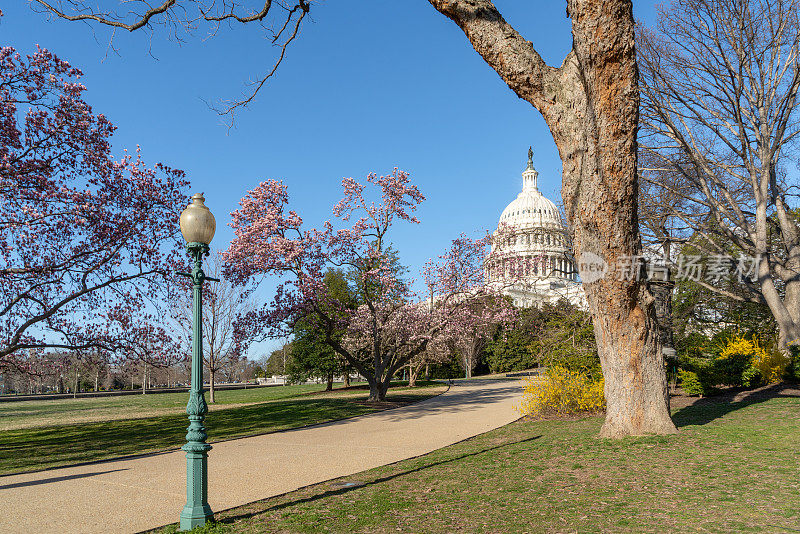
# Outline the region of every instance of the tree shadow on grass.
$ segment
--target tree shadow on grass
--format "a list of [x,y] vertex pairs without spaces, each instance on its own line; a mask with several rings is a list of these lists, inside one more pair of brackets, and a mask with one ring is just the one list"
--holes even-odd
[[[165,450],[175,449],[184,443],[187,424],[186,416],[181,413],[146,418],[84,423],[7,431],[0,433],[0,471],[7,471],[3,475],[18,474],[32,468],[39,471],[43,468],[64,467],[104,461],[124,460],[145,454],[159,454]],[[371,413],[375,409],[347,399],[327,399],[301,397],[228,409],[210,413],[205,422],[210,442],[261,434]],[[134,435],[134,440],[123,438]]]
[[704,425],[735,411],[779,397],[792,398],[800,398],[800,392],[797,385],[784,383],[780,383],[755,390],[747,391],[737,391],[699,399],[689,406],[677,410],[673,415],[673,420],[678,428],[692,425]]
[[[246,513],[220,518],[217,522],[229,524],[239,520],[248,519],[266,512],[281,510],[295,505],[313,502],[327,497],[341,495],[353,490],[386,482],[396,478],[415,473],[431,468],[447,464],[510,446],[532,441],[541,438],[541,434],[520,440],[501,444],[466,453],[453,457],[428,463],[418,467],[401,471],[396,473],[365,482],[356,482],[338,489],[332,489],[303,498],[289,501],[262,509]],[[326,484],[326,481],[312,486]],[[401,460],[406,461],[413,459]]]

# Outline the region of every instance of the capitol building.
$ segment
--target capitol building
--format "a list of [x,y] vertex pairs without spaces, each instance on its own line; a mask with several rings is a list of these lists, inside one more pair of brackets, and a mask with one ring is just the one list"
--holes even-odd
[[538,306],[545,302],[554,303],[563,298],[575,305],[586,309],[586,300],[581,284],[577,279],[577,271],[566,229],[562,221],[558,207],[540,192],[537,185],[538,173],[534,167],[532,149],[529,149],[527,167],[522,174],[522,192],[502,211],[497,230],[493,233],[495,240],[492,247],[492,257],[486,267],[488,281],[513,299],[514,304],[521,307]]

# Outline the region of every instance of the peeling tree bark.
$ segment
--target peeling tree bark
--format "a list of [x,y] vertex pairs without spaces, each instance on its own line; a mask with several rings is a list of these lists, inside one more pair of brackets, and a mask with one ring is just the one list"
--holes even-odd
[[[628,0],[567,0],[567,11],[572,20],[573,48],[559,68],[547,66],[532,45],[506,22],[489,0],[429,0],[433,7],[458,24],[474,48],[518,96],[529,102],[542,114],[554,138],[563,163],[562,196],[577,258],[586,252],[595,253],[612,266],[641,252],[637,213],[637,174],[638,74],[635,55],[632,2]],[[652,297],[645,284],[638,280],[621,280],[611,275],[584,286],[593,320],[605,381],[607,415],[600,435],[610,437],[629,435],[673,433],[677,431],[670,417],[667,386]]]

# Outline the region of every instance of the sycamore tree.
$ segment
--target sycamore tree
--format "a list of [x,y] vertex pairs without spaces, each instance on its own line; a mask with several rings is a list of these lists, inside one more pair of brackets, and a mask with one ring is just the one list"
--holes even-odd
[[780,346],[785,349],[792,343],[800,343],[800,211],[797,204],[798,182],[793,169],[800,131],[797,100],[800,87],[800,2],[793,0],[747,0],[724,2],[705,0],[678,0],[660,10],[656,27],[640,29],[638,35],[642,83],[642,174],[649,183],[648,221],[657,221],[664,241],[688,240],[691,247],[727,272],[741,271],[735,288],[701,276],[693,281],[709,292],[743,303],[768,306],[778,326]]
[[80,82],[81,72],[41,47],[26,57],[9,47],[0,48],[0,367],[25,363],[17,356],[23,351],[49,349],[85,352],[97,348],[111,352],[119,346],[114,327],[120,320],[129,321],[162,289],[165,277],[179,262],[182,253],[177,234],[179,213],[186,201],[184,173],[161,165],[147,167],[138,151],[113,160],[110,141],[115,128],[104,115],[94,113],[82,96],[86,89]]

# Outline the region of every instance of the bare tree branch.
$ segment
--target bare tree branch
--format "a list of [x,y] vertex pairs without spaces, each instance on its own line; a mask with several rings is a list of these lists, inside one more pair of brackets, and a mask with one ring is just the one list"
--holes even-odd
[[[209,23],[208,35],[215,36],[222,23],[232,22],[261,25],[269,36],[270,42],[279,48],[277,57],[265,74],[248,84],[249,88],[240,98],[224,102],[219,106],[211,106],[219,114],[228,116],[232,125],[235,112],[240,108],[249,106],[270,78],[274,76],[285,57],[289,46],[299,35],[302,23],[310,12],[312,0],[296,0],[288,6],[281,2],[265,0],[254,10],[246,10],[244,0],[165,0],[155,7],[145,0],[120,0],[120,9],[101,11],[89,2],[82,0],[29,0],[33,4],[38,5],[43,12],[68,21],[79,21],[131,32],[144,29],[152,31],[155,26],[173,27],[172,38],[182,40],[178,33],[179,27],[191,35],[203,23]],[[272,30],[264,24],[277,9],[281,15],[274,15],[277,31]],[[190,14],[190,6],[196,7],[197,15]]]

